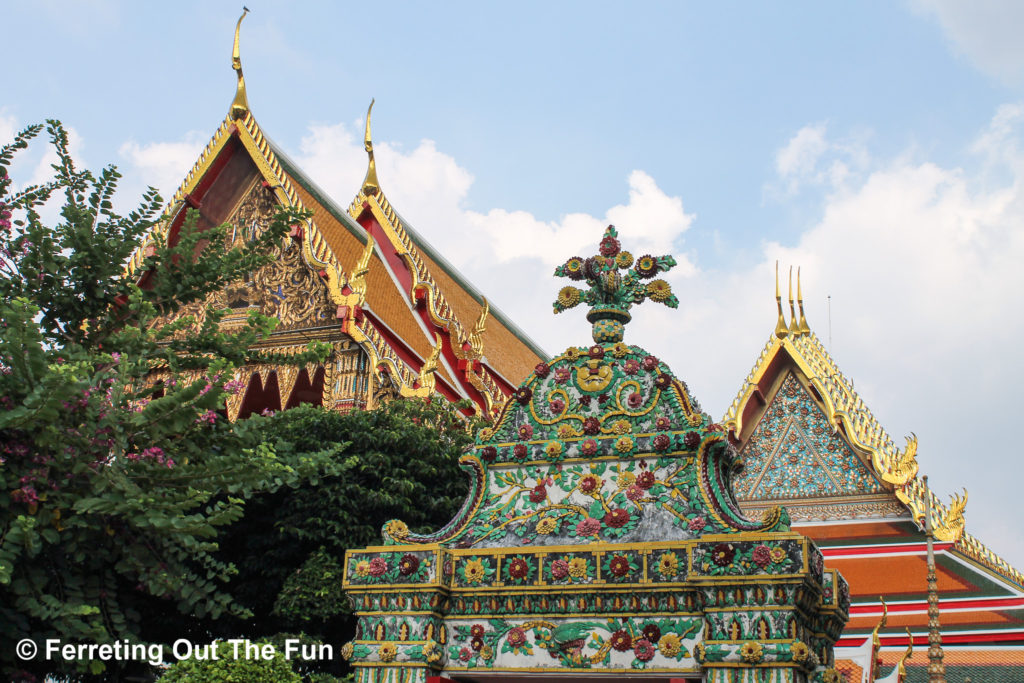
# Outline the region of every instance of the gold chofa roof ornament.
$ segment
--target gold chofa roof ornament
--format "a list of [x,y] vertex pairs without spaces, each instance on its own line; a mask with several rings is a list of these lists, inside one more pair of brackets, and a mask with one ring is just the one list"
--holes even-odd
[[371,116],[372,110],[375,100],[371,98],[371,102],[368,108],[365,125],[364,147],[368,155],[368,166],[362,187],[362,193],[368,196],[376,194],[379,189],[379,182],[377,178],[371,132]]
[[232,119],[236,119],[243,118],[249,110],[249,105],[247,100],[246,91],[240,56],[239,39],[241,23],[248,12],[248,8],[243,6],[243,12],[237,22],[234,37],[232,56],[232,67],[235,71],[237,76],[237,83],[236,94],[230,108],[230,115]]

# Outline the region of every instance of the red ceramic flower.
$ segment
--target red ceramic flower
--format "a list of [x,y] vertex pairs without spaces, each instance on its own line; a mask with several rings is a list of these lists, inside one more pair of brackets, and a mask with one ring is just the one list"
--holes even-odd
[[618,630],[611,635],[610,641],[612,648],[618,651],[623,652],[630,650],[632,647],[632,639],[629,633],[624,630]]
[[532,437],[534,432],[533,427],[528,423],[519,426],[518,433],[521,439],[528,440]]
[[609,257],[615,257],[619,252],[621,247],[619,241],[614,237],[607,235],[600,241],[599,250],[602,256]]
[[645,662],[649,661],[655,656],[655,649],[651,642],[645,639],[641,639],[636,641],[633,648],[635,657],[639,660]]
[[564,384],[570,379],[571,375],[571,370],[565,367],[555,368],[555,381],[560,384]]
[[577,524],[576,529],[577,535],[583,537],[592,536],[596,536],[599,532],[601,528],[601,521],[597,519],[588,517],[582,520]]
[[664,416],[659,416],[656,421],[656,429],[661,430],[667,430],[671,428],[671,421],[668,417]]
[[671,384],[671,377],[668,375],[663,373],[658,375],[655,379],[654,383],[657,388],[663,390],[667,389]]
[[635,484],[639,487],[646,490],[651,488],[655,482],[655,475],[650,471],[643,471],[637,478]]
[[626,510],[622,508],[617,508],[610,511],[604,516],[603,521],[606,526],[613,528],[620,528],[624,526],[630,521],[631,517],[630,513]]
[[692,450],[697,448],[701,442],[701,438],[699,433],[695,431],[688,431],[684,436],[684,444],[687,449]]
[[719,566],[727,566],[731,564],[735,556],[735,547],[729,543],[720,543],[713,548],[712,553],[712,561]]
[[507,643],[513,647],[520,647],[526,643],[526,632],[521,628],[515,627],[510,629],[507,635]]
[[646,491],[638,485],[634,484],[627,488],[626,495],[629,500],[636,502],[645,497]]
[[540,363],[535,366],[534,372],[537,377],[542,378],[547,377],[550,371],[550,367],[545,363]]
[[556,399],[551,400],[549,404],[552,412],[557,415],[563,411],[565,407],[565,404],[563,400],[558,398],[554,398]]
[[649,371],[653,371],[658,367],[659,361],[656,357],[652,356],[645,356],[642,361],[641,364],[644,370]]
[[557,559],[552,562],[551,567],[551,574],[554,579],[563,579],[569,575],[569,566],[567,561],[563,559]]
[[643,397],[638,393],[635,392],[630,394],[627,398],[627,404],[630,408],[635,410],[637,408],[643,403]]
[[464,662],[469,661],[472,656],[472,652],[469,648],[463,647],[460,651],[459,655],[459,659]]
[[629,573],[630,569],[629,562],[627,558],[621,555],[617,555],[612,557],[609,563],[609,567],[612,574],[618,577],[622,577]]
[[482,638],[485,632],[485,630],[483,626],[479,624],[475,624],[471,626],[470,633],[471,637],[478,638]]
[[665,434],[657,434],[652,441],[653,448],[657,451],[664,451],[669,448],[671,441],[669,436]]
[[582,406],[589,406],[591,402],[591,396],[587,395],[583,395],[579,397],[579,401]]
[[487,446],[482,449],[482,459],[487,462],[492,462],[496,459],[497,455],[497,451],[496,447],[492,446]]
[[547,496],[546,487],[542,484],[537,484],[531,491],[529,495],[530,502],[539,503],[545,500]]
[[532,390],[528,387],[524,386],[518,388],[515,393],[514,396],[517,402],[524,405],[530,402],[532,395]]
[[595,344],[588,349],[588,354],[591,359],[599,359],[603,358],[605,352],[604,348],[600,345]]
[[705,528],[706,524],[706,519],[702,516],[698,516],[690,521],[688,525],[689,530],[693,532],[698,532]]
[[527,456],[528,452],[527,445],[520,443],[516,443],[513,448],[513,455],[515,459],[520,460],[524,460]]
[[470,647],[475,651],[479,652],[482,648],[484,644],[482,638],[478,637],[473,637],[470,642]]
[[588,474],[580,479],[579,486],[580,490],[584,493],[589,494],[600,488],[603,482],[597,475],[592,474]]
[[771,562],[771,557],[770,550],[766,545],[762,544],[755,547],[752,552],[752,559],[759,567],[763,568]]
[[597,442],[593,439],[587,439],[581,444],[580,449],[582,454],[589,456],[594,455],[597,451]]
[[600,432],[600,421],[596,418],[592,417],[584,418],[583,427],[584,434],[595,435]]
[[652,643],[657,643],[661,637],[661,632],[659,627],[655,624],[647,624],[642,631],[644,638]]
[[656,261],[654,257],[650,255],[642,255],[636,262],[636,272],[643,278],[649,278],[657,274],[659,269]]
[[522,558],[513,558],[508,565],[508,572],[509,576],[515,579],[524,579],[529,573],[529,564]]
[[376,557],[370,560],[368,570],[369,574],[376,577],[383,575],[387,570],[387,564],[381,557]]
[[640,363],[634,359],[629,359],[624,362],[623,369],[624,373],[628,375],[634,375],[638,373],[640,369]]
[[408,576],[416,572],[420,566],[420,562],[419,558],[411,554],[406,554],[401,559],[399,563],[399,571],[404,576]]

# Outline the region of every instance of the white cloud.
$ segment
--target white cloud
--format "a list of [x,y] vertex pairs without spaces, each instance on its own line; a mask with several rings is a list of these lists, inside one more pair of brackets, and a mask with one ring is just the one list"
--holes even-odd
[[165,142],[155,142],[142,145],[132,140],[123,143],[117,152],[132,168],[131,181],[141,187],[148,186],[156,187],[165,200],[169,200],[199,156],[206,141],[205,136],[195,132],[190,132],[181,141]]
[[968,59],[979,69],[989,75],[1009,84],[1018,85],[1024,82],[1024,42],[1020,38],[1020,29],[1024,24],[1024,4],[1016,0],[974,0],[968,3],[957,0],[912,0],[912,6],[921,13],[935,18],[957,51]]
[[828,139],[826,123],[819,123],[802,127],[776,155],[777,180],[766,188],[771,193],[784,198],[795,194],[803,189],[821,187],[832,190],[839,190],[855,180],[866,166],[868,157],[864,144],[865,132],[842,140]]

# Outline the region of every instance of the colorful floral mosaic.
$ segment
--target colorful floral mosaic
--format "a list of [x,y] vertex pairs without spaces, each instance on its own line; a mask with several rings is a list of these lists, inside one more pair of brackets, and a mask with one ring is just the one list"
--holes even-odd
[[807,680],[831,659],[831,648],[845,623],[848,598],[834,599],[846,586],[833,571],[823,575],[823,557],[811,541],[790,531],[788,514],[778,507],[756,520],[745,518],[734,497],[732,479],[739,457],[723,429],[704,414],[686,386],[654,354],[621,340],[631,305],[649,299],[672,306],[677,303],[667,282],[654,278],[675,264],[671,257],[634,256],[622,249],[614,229],[607,230],[595,257],[569,259],[557,272],[590,288],[565,287],[557,294],[556,311],[587,303],[595,344],[571,347],[535,368],[460,462],[471,478],[470,495],[454,521],[434,534],[416,534],[394,519],[381,530],[386,547],[349,552],[344,583],[360,616],[359,633],[349,649],[359,683],[424,682],[429,672],[540,671],[569,677],[594,670],[694,673],[721,682],[743,667],[758,670],[758,680],[776,680],[777,671],[801,672],[788,680]]
[[742,450],[744,470],[735,480],[736,496],[742,500],[752,499],[757,500],[841,496],[883,492],[883,486],[837,432],[824,413],[793,373],[789,372]]

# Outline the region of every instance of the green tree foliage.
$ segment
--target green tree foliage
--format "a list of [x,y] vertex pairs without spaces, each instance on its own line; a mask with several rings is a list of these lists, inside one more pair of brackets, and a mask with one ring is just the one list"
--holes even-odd
[[[165,326],[153,325],[158,316],[171,314],[242,277],[269,260],[268,251],[301,216],[282,211],[264,233],[240,249],[228,246],[226,226],[200,231],[189,220],[154,243],[138,273],[151,273],[143,281],[124,267],[159,217],[160,199],[152,188],[137,209],[122,217],[113,210],[112,200],[119,175],[112,166],[96,174],[75,168],[61,124],[51,121],[46,128],[58,157],[53,181],[13,193],[6,170],[13,157],[42,127],[30,127],[0,154],[0,643],[59,637],[63,642],[139,641],[143,625],[158,608],[202,618],[246,614],[223,588],[236,569],[216,554],[217,531],[242,516],[244,498],[300,483],[309,473],[323,471],[335,446],[326,442],[299,452],[279,453],[274,442],[265,443],[266,421],[260,418],[229,425],[222,412],[234,367],[254,358],[248,349],[272,330],[275,321],[253,314],[242,330],[227,335],[218,328],[222,312],[208,311],[201,325],[187,316]],[[0,647],[0,670],[50,671],[47,662],[17,662],[12,647]],[[59,219],[51,226],[41,217],[50,198],[63,201]],[[157,387],[144,380],[156,368],[165,369],[171,378]],[[293,358],[303,363],[323,356],[321,348]]]
[[311,406],[301,406],[260,422],[259,429],[277,449],[316,453],[340,441],[349,442],[338,463],[341,473],[297,489],[261,495],[247,506],[244,519],[225,530],[220,558],[238,565],[239,574],[232,594],[254,614],[252,618],[231,625],[232,633],[255,639],[291,627],[339,645],[352,635],[354,623],[341,590],[341,576],[345,549],[380,544],[382,524],[392,519],[403,519],[415,533],[435,531],[452,520],[467,493],[468,477],[457,465],[458,457],[472,442],[471,427],[446,401],[395,400],[374,410],[342,414]]
[[279,650],[275,650],[273,657],[235,657],[230,647],[224,641],[207,647],[217,647],[219,659],[184,659],[174,664],[159,679],[160,683],[302,683],[301,675],[293,671],[290,663]]

